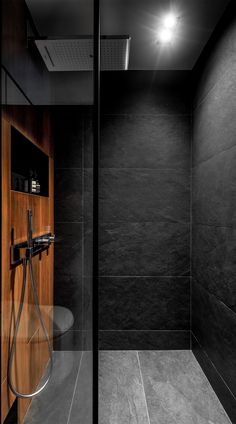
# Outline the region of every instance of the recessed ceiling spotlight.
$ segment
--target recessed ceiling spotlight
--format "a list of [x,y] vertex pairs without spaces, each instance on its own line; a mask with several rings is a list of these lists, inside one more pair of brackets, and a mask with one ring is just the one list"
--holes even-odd
[[167,14],[163,17],[163,26],[168,29],[174,29],[176,26],[178,22],[178,17],[172,13],[171,12]]
[[170,30],[165,28],[161,30],[158,35],[159,42],[164,43],[170,43],[172,41],[173,37],[173,31]]
[[158,43],[167,44],[172,42],[176,33],[176,28],[178,23],[179,17],[172,12],[170,12],[165,14],[160,22],[160,26],[159,30],[157,34],[158,39],[157,40]]

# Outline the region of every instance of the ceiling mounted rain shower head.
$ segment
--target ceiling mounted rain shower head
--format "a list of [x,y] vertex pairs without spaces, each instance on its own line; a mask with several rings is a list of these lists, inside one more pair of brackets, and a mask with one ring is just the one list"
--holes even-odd
[[[48,38],[36,39],[35,43],[49,71],[92,71],[94,66],[93,59],[93,37],[75,37],[73,38]],[[128,70],[130,45],[131,38],[128,36],[101,36],[101,71],[117,71]]]

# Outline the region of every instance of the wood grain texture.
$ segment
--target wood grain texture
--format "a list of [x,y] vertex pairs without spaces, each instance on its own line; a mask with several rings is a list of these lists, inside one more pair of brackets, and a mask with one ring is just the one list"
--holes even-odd
[[[27,237],[27,210],[32,208],[33,216],[33,237],[54,231],[54,214],[53,209],[54,197],[54,182],[52,134],[50,127],[50,116],[47,109],[29,106],[25,107],[4,107],[2,119],[2,256],[1,309],[2,313],[1,332],[2,339],[1,348],[1,422],[2,424],[14,400],[14,396],[7,385],[7,370],[10,346],[17,314],[23,281],[23,266],[10,267],[10,245],[25,241]],[[21,324],[19,329],[17,345],[13,371],[13,382],[19,391],[28,392],[35,390],[46,368],[49,358],[47,347],[37,314],[35,309],[33,295],[29,277],[29,265],[27,271],[27,286]],[[19,192],[11,191],[11,126],[13,126],[32,142],[49,156],[49,197],[36,196]],[[33,266],[40,304],[49,334],[52,339],[53,283],[53,260],[54,250],[51,246],[49,250],[33,258]],[[22,423],[31,401],[30,399],[18,399],[18,424]]]

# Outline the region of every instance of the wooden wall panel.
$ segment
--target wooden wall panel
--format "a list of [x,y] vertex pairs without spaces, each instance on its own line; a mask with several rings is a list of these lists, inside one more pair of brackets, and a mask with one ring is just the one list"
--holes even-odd
[[11,198],[11,209],[10,214],[11,212],[11,243],[13,244],[20,243],[25,241],[25,236],[27,233],[27,217],[25,211],[29,209],[30,205],[30,199],[28,195],[23,193],[15,192],[12,191],[10,194]]
[[[8,107],[4,109],[2,120],[2,138],[1,142],[2,156],[2,270],[1,293],[1,309],[2,313],[1,332],[2,339],[1,348],[1,368],[2,372],[1,387],[1,422],[2,424],[14,399],[13,395],[7,385],[7,370],[10,346],[23,282],[23,269],[22,265],[12,268],[10,264],[10,244],[26,241],[27,237],[27,210],[31,207],[33,214],[33,237],[40,235],[54,230],[53,202],[53,156],[52,136],[50,128],[50,117],[47,110],[30,106],[24,107]],[[46,368],[49,358],[47,348],[36,312],[29,277],[29,268],[28,270],[26,297],[19,334],[17,349],[13,372],[14,382],[19,390],[25,392],[34,391],[40,380]],[[49,197],[36,196],[28,194],[11,191],[11,154],[10,150],[11,142],[11,126],[15,127],[49,156]],[[52,339],[53,283],[53,260],[54,250],[52,245],[49,250],[33,258],[34,273],[40,301],[48,330]],[[30,400],[18,399],[18,424],[21,424],[30,404]]]

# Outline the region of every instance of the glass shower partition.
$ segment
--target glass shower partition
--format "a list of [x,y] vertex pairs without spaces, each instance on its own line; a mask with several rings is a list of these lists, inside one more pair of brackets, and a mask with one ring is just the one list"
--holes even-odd
[[[98,50],[94,51],[94,7],[93,0],[66,1],[4,0],[2,4],[2,52],[1,75],[2,80],[1,115],[1,153],[2,186],[1,209],[2,249],[1,268],[1,424],[43,424],[96,423],[97,407],[96,397],[97,379],[93,372],[97,359],[97,338],[94,329],[96,306],[93,299],[94,283],[97,265],[97,227],[94,223],[98,206],[94,204],[94,189],[97,155],[97,132],[99,120],[95,111],[95,98],[98,94],[98,86],[94,71],[94,63],[98,64]],[[51,363],[47,340],[47,334],[53,354],[52,373],[50,377]],[[44,387],[35,397],[30,395]],[[12,354],[12,363],[9,368],[9,361]],[[32,226],[29,232],[29,222]]]

